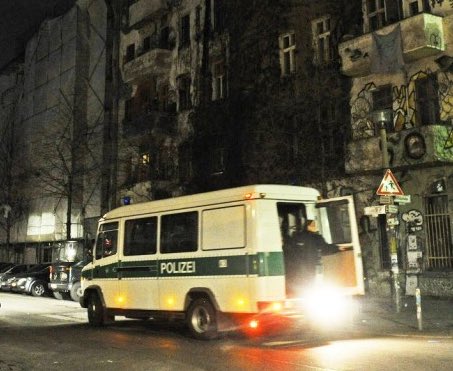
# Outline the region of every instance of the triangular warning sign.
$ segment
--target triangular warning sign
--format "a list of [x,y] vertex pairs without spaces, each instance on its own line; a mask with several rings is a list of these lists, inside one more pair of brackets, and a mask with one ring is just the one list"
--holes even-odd
[[404,195],[404,193],[398,183],[395,177],[389,168],[387,170],[382,180],[378,189],[377,190],[376,194],[381,196],[390,195],[395,196],[400,195]]

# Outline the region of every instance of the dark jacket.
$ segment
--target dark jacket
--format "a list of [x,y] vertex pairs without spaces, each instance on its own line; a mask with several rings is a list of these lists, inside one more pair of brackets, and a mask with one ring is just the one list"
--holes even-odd
[[296,292],[307,288],[314,283],[317,271],[321,266],[322,262],[321,258],[325,255],[330,255],[339,252],[338,246],[333,244],[328,244],[321,235],[312,232],[304,231],[295,234],[284,248],[287,285],[289,294],[296,295]]

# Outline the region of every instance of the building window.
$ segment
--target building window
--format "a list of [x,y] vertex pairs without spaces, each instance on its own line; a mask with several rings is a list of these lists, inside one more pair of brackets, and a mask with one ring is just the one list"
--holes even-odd
[[225,65],[224,61],[220,61],[213,64],[213,68],[212,77],[213,75],[212,88],[213,100],[218,100],[226,98],[226,80]]
[[180,48],[186,47],[190,45],[190,15],[186,15],[180,18],[180,29],[179,34]]
[[170,49],[170,45],[169,40],[170,30],[168,26],[166,26],[161,28],[159,38],[159,48],[162,49]]
[[[384,86],[379,86],[376,90],[372,91],[372,96],[373,110],[374,112],[381,111],[387,111],[391,113],[391,118],[386,124],[386,128],[387,132],[394,132],[393,117],[393,102],[392,89],[391,85],[386,85]],[[378,128],[376,126],[376,134]]]
[[146,52],[150,50],[151,46],[151,38],[152,37],[148,36],[143,39],[143,52]]
[[213,27],[215,31],[220,33],[224,31],[225,27],[225,0],[214,0],[213,13]]
[[408,17],[409,16],[413,16],[425,11],[429,11],[430,8],[428,0],[402,0],[405,1],[405,7],[406,7],[405,11]]
[[199,4],[195,9],[195,31],[198,35],[201,31],[201,22],[202,8]]
[[170,111],[169,92],[169,88],[168,84],[161,84],[158,89],[158,107],[159,111],[164,112],[168,112]]
[[321,136],[325,161],[327,166],[332,169],[338,165],[338,158],[341,158],[343,152],[344,134],[336,120],[337,120],[336,103],[332,100],[326,100],[320,108],[320,122],[322,130]]
[[150,173],[151,157],[149,152],[147,151],[141,151],[138,158],[137,169],[137,183],[144,182],[150,180]]
[[402,2],[395,0],[367,0],[366,5],[367,6],[368,30],[371,32],[379,29],[383,27],[388,24],[394,23],[402,19],[403,10],[402,9]]
[[186,75],[185,75],[178,77],[177,83],[178,87],[179,105],[179,111],[180,111],[192,108],[190,89],[191,85],[191,81],[190,76]]
[[282,76],[286,76],[295,73],[296,69],[295,62],[295,51],[296,47],[295,40],[295,36],[294,32],[289,32],[291,33],[286,33],[281,35],[279,39],[280,56],[281,72]]
[[447,194],[434,194],[429,196],[425,197],[425,218],[427,238],[427,261],[428,269],[435,270],[451,270],[453,267],[453,246],[451,238],[451,219],[449,213],[449,202]]
[[333,51],[331,41],[331,30],[330,17],[324,17],[316,20],[312,22],[312,27],[313,41],[315,53],[315,64],[323,64],[328,62],[332,60],[333,55]]
[[221,147],[217,148],[213,148],[212,152],[211,165],[211,174],[215,175],[219,175],[224,173],[225,167],[225,149]]
[[190,143],[183,143],[179,148],[178,155],[179,153],[178,160],[178,165],[180,181],[184,182],[188,181],[192,178],[193,174],[192,161],[192,148]]
[[416,113],[417,121],[418,125],[422,125],[435,124],[439,121],[439,111],[438,90],[438,86],[437,81],[434,76],[429,76],[425,78],[420,78],[415,81],[416,109]]
[[127,46],[126,50],[125,63],[126,63],[134,59],[135,57],[135,44],[131,44]]
[[385,14],[385,0],[367,0],[367,13],[369,24],[370,31],[374,31],[378,29],[383,27],[386,23]]

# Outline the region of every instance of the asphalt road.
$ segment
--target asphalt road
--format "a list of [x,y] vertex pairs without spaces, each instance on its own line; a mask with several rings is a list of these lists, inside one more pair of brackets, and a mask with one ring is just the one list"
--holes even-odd
[[190,337],[184,327],[174,324],[119,319],[112,325],[105,328],[92,328],[87,324],[85,310],[79,307],[77,303],[68,301],[58,301],[52,298],[40,298],[0,292],[0,371],[11,370],[167,370],[365,370],[452,370],[453,342],[451,338],[409,337],[363,337],[359,335],[300,333],[296,332],[249,339],[233,334],[211,342],[196,341]]

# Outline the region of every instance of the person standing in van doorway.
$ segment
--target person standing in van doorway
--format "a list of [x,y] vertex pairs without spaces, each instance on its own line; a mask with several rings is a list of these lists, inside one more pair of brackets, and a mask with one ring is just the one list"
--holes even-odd
[[293,234],[291,246],[293,261],[291,264],[295,274],[295,278],[299,287],[306,288],[316,282],[316,279],[322,271],[322,256],[334,254],[342,251],[337,245],[327,243],[322,236],[318,232],[315,220],[307,220],[303,229]]

